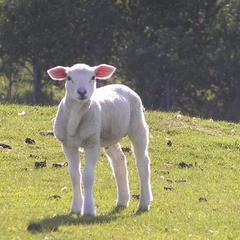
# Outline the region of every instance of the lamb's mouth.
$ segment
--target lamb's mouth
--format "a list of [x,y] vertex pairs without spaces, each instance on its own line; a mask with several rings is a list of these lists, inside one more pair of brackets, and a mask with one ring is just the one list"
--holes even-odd
[[80,96],[78,97],[77,98],[77,99],[82,101],[87,99],[87,97],[85,96]]
[[76,100],[81,103],[85,103],[84,104],[89,102],[91,100],[87,97],[77,97]]

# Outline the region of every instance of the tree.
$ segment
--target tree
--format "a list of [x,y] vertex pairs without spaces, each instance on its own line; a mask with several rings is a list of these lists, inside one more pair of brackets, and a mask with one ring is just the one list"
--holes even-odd
[[33,99],[35,103],[41,102],[45,99],[41,90],[47,85],[48,81],[45,73],[46,69],[55,65],[71,65],[76,62],[84,62],[93,65],[103,62],[116,65],[118,69],[117,74],[122,77],[121,81],[133,87],[140,94],[146,107],[153,109],[166,110],[179,110],[189,114],[238,121],[240,117],[237,113],[240,102],[239,70],[240,58],[240,52],[238,48],[240,37],[239,17],[240,5],[239,0],[217,0],[175,1],[153,0],[109,0],[103,1],[71,0],[53,1],[41,0],[1,0],[0,5],[0,54],[10,61],[9,67],[19,69],[19,67],[30,66],[34,88]]
[[33,97],[33,102],[38,104],[41,100],[41,93],[44,77],[43,73],[49,66],[56,65],[72,64],[79,60],[89,62],[91,65],[101,61],[106,61],[111,62],[113,52],[115,51],[114,47],[116,44],[115,38],[118,34],[118,28],[123,20],[121,14],[122,6],[109,0],[104,3],[96,0],[91,2],[84,0],[80,1],[68,0],[59,1],[35,0],[5,0],[1,5],[1,20],[0,27],[1,31],[0,40],[2,47],[1,52],[7,55],[12,59],[31,63],[32,67],[34,92]]
[[181,110],[187,113],[209,117],[234,119],[240,98],[238,78],[239,72],[239,51],[236,47],[239,40],[239,2],[235,0],[229,1],[159,1],[153,0],[149,1],[139,0],[137,1],[130,1],[129,5],[131,17],[130,22],[132,29],[131,39],[126,58],[126,74],[142,97],[147,107],[155,109],[166,110]]

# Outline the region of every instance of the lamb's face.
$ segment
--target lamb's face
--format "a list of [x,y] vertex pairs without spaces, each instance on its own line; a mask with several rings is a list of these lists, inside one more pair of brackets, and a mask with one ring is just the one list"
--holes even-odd
[[67,69],[69,70],[66,71],[67,76],[66,77],[66,84],[65,84],[67,96],[81,102],[88,101],[91,97],[95,89],[96,89],[95,72],[94,68],[91,67],[84,64],[77,64]]
[[81,102],[87,102],[91,97],[93,93],[96,88],[96,83],[95,79],[106,80],[110,78],[117,68],[113,66],[105,64],[101,64],[97,66],[92,67],[85,64],[76,64],[71,67],[67,67],[59,66],[51,68],[47,71],[50,77],[54,80],[62,81],[65,80],[66,82],[65,86],[66,88],[66,96]]

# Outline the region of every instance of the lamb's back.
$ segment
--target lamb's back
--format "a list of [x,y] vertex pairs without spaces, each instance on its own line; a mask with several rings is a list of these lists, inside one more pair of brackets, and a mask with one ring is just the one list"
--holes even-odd
[[109,145],[114,142],[116,142],[123,137],[127,135],[131,119],[132,114],[134,109],[134,101],[138,101],[138,95],[128,87],[120,84],[113,84],[103,87],[99,88],[95,91],[93,96],[93,100],[98,102],[100,104],[101,114],[101,145],[104,146]]

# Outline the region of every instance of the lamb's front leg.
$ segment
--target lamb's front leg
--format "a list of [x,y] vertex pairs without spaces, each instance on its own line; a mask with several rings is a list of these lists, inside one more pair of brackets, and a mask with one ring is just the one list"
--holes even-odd
[[63,146],[63,150],[67,160],[68,160],[68,163],[69,171],[72,183],[73,193],[73,197],[72,201],[71,210],[69,210],[73,213],[82,214],[83,196],[82,197],[81,186],[81,177],[80,164],[78,148],[68,147],[64,145]]
[[66,122],[64,108],[63,109],[63,104],[60,104],[58,108],[58,110],[56,116],[53,120],[53,126],[54,136],[61,141],[64,141],[66,137],[66,130],[64,126],[65,126],[65,120]]
[[85,148],[85,154],[86,162],[83,174],[83,178],[84,198],[84,204],[83,211],[84,215],[96,215],[96,211],[94,201],[93,194],[94,174],[95,167],[99,154],[99,146],[97,146],[93,148]]

